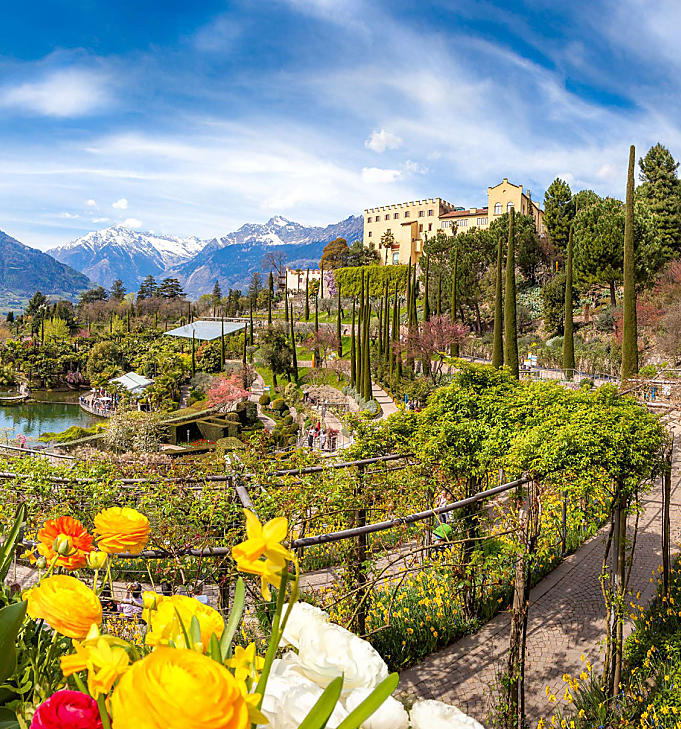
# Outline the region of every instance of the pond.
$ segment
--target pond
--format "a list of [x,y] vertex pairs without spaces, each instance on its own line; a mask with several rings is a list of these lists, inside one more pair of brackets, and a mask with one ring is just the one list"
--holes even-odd
[[0,405],[0,442],[6,442],[8,438],[11,444],[18,435],[23,435],[30,441],[36,441],[41,434],[47,432],[60,432],[73,425],[88,427],[102,420],[81,410],[78,404],[78,392],[51,392],[35,390],[31,393],[33,398],[40,402],[30,402],[9,406]]

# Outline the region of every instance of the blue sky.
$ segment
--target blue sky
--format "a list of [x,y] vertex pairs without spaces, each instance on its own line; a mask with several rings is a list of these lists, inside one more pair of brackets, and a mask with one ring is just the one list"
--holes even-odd
[[39,0],[4,10],[0,71],[0,228],[28,244],[44,248],[63,243],[89,231],[120,223],[143,230],[210,237],[280,214],[306,224],[328,224],[373,205],[439,195],[464,207],[486,203],[486,187],[505,177],[528,186],[536,199],[556,175],[568,179],[574,190],[589,186],[602,194],[623,195],[628,145],[635,142],[639,154],[660,140],[680,158],[681,3],[667,0],[644,4],[642,0],[437,2],[358,0],[159,1]]

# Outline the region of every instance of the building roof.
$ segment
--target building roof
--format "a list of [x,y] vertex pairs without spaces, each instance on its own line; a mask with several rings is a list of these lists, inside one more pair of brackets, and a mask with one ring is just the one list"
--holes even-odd
[[446,219],[464,217],[480,215],[484,214],[488,214],[488,207],[482,208],[474,208],[463,210],[457,210],[446,213],[439,215],[440,219]]
[[153,384],[154,381],[138,374],[134,372],[129,372],[113,379],[109,382],[119,384],[133,394],[139,394],[146,388]]
[[220,321],[213,321],[199,320],[194,322],[166,332],[167,335],[171,336],[187,338],[191,339],[192,337],[204,341],[211,341],[220,338],[223,332],[223,326],[225,335],[229,335],[246,328],[246,322]]

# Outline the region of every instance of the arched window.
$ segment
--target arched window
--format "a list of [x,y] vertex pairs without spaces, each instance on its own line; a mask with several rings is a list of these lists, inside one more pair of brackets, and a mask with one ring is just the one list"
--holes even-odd
[[497,215],[501,215],[502,213],[502,204],[500,203],[496,203],[494,209],[494,214]]
[[513,207],[514,209],[514,203],[511,201],[510,200],[507,204],[507,212],[511,213],[510,212]]

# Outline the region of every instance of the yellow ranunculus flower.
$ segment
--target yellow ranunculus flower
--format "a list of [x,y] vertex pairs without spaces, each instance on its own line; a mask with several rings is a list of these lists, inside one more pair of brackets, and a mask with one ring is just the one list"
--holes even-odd
[[247,729],[250,720],[247,702],[235,677],[222,665],[208,657],[190,650],[160,647],[143,659],[135,663],[122,677],[112,695],[111,704],[114,729],[216,729]]
[[88,690],[95,699],[100,694],[108,694],[116,680],[128,669],[130,663],[125,642],[110,635],[102,635],[94,624],[83,642],[74,641],[75,654],[62,656],[60,660],[61,669],[65,677],[83,670],[88,670]]
[[27,611],[30,617],[37,620],[41,618],[57,632],[70,638],[81,639],[86,637],[93,624],[100,625],[102,620],[102,608],[98,597],[93,591],[76,578],[65,575],[54,575],[43,580],[27,593],[28,606]]
[[150,530],[150,523],[146,516],[134,509],[127,507],[111,507],[100,512],[94,519],[95,533],[98,539],[98,547],[100,551],[110,554],[126,553],[139,554],[147,544]]
[[192,598],[181,595],[174,595],[169,597],[157,596],[156,610],[145,610],[142,617],[149,625],[145,643],[152,646],[167,645],[171,642],[177,647],[187,647],[183,627],[189,634],[192,618],[196,616],[200,627],[202,647],[204,652],[208,647],[212,633],[219,639],[224,629],[224,621],[221,615],[214,609]]

